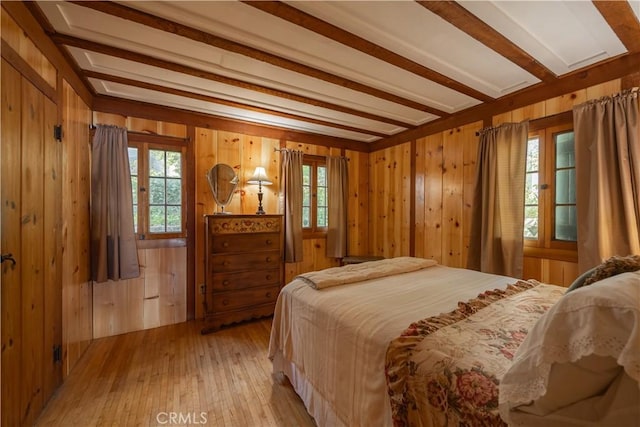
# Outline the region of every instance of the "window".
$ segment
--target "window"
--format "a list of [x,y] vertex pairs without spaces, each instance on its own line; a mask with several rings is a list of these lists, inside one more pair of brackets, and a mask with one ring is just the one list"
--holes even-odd
[[524,230],[525,246],[554,249],[575,250],[577,237],[575,163],[574,134],[571,125],[562,125],[539,130],[530,133],[527,146],[525,192],[525,213]]
[[185,237],[184,170],[185,151],[182,147],[166,146],[157,144],[130,142],[128,147],[132,186],[134,226],[137,237],[142,240],[149,239]]
[[302,177],[303,183],[302,214],[302,223],[303,231],[307,233],[325,233],[328,225],[327,174],[326,163],[324,158],[315,156],[305,156],[303,163],[303,172]]

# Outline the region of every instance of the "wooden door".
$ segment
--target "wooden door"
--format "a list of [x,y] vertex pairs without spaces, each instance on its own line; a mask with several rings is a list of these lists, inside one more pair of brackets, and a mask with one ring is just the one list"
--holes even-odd
[[1,233],[2,255],[11,254],[16,263],[10,260],[1,263],[2,351],[1,362],[1,417],[3,426],[32,425],[50,396],[60,383],[62,376],[62,363],[54,360],[55,349],[61,345],[61,204],[61,146],[52,136],[57,117],[57,106],[3,59],[1,74],[2,88],[0,174],[2,225]]

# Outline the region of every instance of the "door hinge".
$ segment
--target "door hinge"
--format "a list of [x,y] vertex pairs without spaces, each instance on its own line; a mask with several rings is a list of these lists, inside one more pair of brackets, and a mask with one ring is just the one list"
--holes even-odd
[[54,125],[54,139],[59,142],[63,141],[62,140],[62,125]]
[[56,363],[61,363],[62,361],[62,349],[61,345],[54,345],[53,348],[53,362]]

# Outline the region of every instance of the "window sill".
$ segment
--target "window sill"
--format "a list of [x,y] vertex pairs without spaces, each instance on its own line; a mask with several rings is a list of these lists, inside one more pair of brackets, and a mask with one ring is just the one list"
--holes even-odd
[[523,252],[524,256],[527,257],[547,259],[578,263],[578,255],[576,250],[542,248],[527,246],[525,246]]

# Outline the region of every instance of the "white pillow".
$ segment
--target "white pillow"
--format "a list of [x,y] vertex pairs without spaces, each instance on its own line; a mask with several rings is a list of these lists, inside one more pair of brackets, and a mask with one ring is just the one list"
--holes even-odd
[[511,425],[619,425],[637,425],[640,418],[640,271],[617,275],[575,290],[565,295],[539,319],[515,354],[512,365],[501,380],[499,399],[501,417]]

